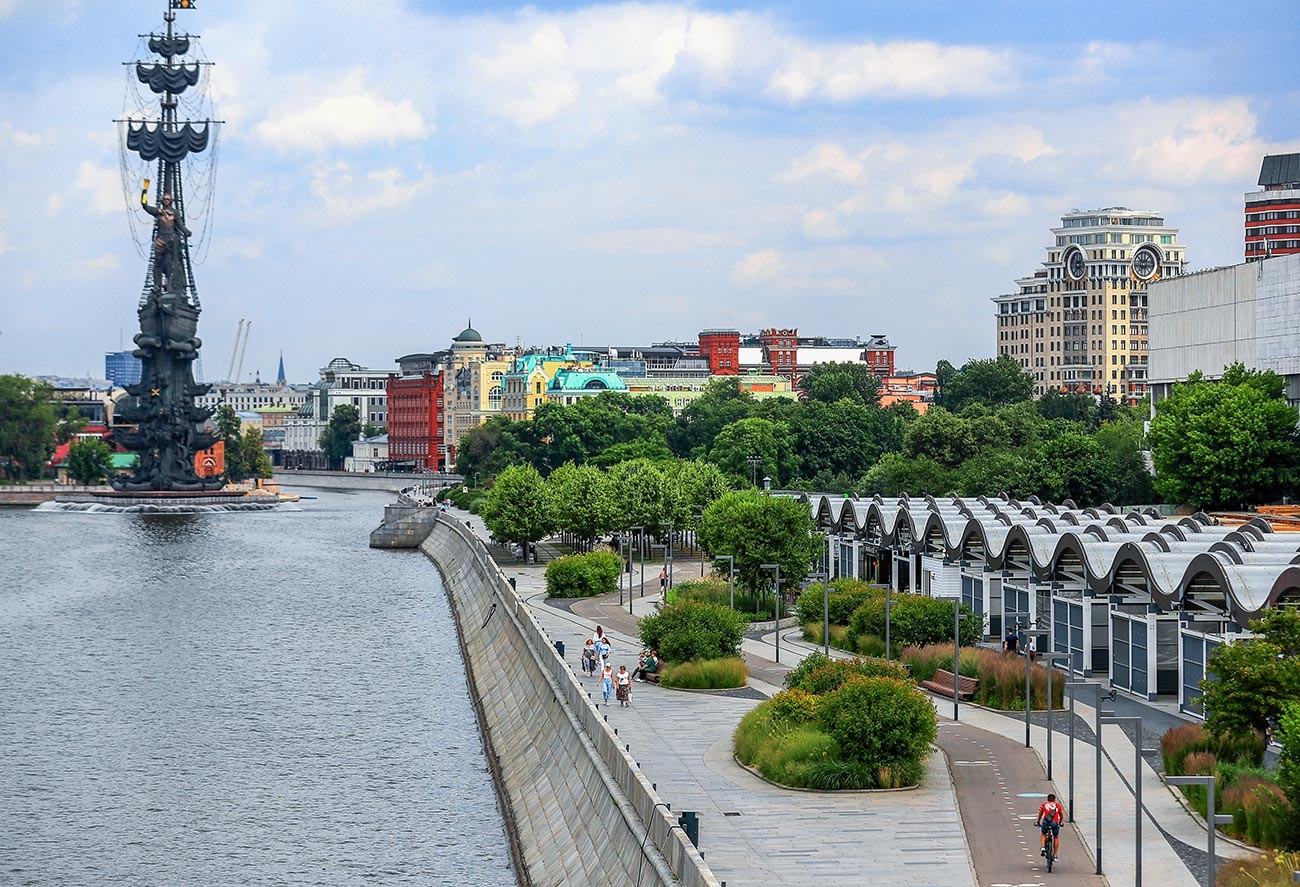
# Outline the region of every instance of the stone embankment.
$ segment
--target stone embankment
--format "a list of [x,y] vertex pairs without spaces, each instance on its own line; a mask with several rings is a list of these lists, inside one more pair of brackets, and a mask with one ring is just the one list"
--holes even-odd
[[624,743],[597,710],[479,540],[460,522],[431,508],[420,514],[396,517],[393,537],[404,542],[419,536],[418,522],[430,527],[420,548],[438,565],[453,606],[471,691],[524,885],[642,884],[718,887],[718,882],[628,753]]
[[[408,473],[377,473],[288,469],[276,468],[273,479],[286,486],[338,490],[368,490],[398,492],[420,481],[423,475]],[[457,475],[435,474],[429,476],[429,483],[435,488],[459,483],[462,479]]]

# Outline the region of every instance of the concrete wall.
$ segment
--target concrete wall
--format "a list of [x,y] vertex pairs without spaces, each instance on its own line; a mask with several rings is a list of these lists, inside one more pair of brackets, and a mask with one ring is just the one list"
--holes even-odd
[[462,525],[442,515],[435,515],[435,525],[421,548],[439,567],[451,599],[485,743],[527,885],[642,884],[717,887],[718,882],[672,818],[619,739],[601,716],[477,539]]
[[[409,473],[356,473],[325,471],[309,471],[285,469],[276,469],[273,478],[284,486],[316,488],[340,490],[372,490],[396,492],[420,482],[421,475]],[[439,480],[434,480],[435,486],[443,483]]]

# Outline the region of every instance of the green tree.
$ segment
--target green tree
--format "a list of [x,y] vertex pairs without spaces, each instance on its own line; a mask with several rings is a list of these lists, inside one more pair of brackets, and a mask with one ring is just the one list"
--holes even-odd
[[914,459],[929,459],[946,468],[955,468],[976,452],[976,440],[969,421],[942,408],[933,407],[917,419],[908,427],[904,441],[904,453]]
[[9,480],[40,477],[55,448],[56,411],[50,402],[53,394],[50,385],[17,375],[0,375],[0,462]]
[[532,427],[531,422],[515,422],[505,416],[496,416],[469,430],[463,435],[456,451],[455,471],[466,478],[479,473],[483,479],[497,475],[510,465],[532,463],[532,448],[527,437]]
[[1016,360],[1007,354],[1001,354],[996,359],[970,360],[954,373],[944,372],[946,379],[941,383],[940,404],[950,410],[959,412],[972,403],[980,403],[992,408],[1032,399],[1035,381],[1033,376],[1022,368]]
[[742,390],[737,376],[712,379],[704,393],[690,402],[682,411],[668,435],[668,442],[673,453],[684,458],[702,458],[712,444],[717,435],[724,427],[751,415],[756,403],[751,393]]
[[498,541],[517,543],[523,546],[526,553],[529,546],[548,535],[554,527],[549,491],[545,482],[538,471],[530,465],[514,465],[505,469],[497,476],[480,509],[480,513],[489,531]]
[[752,477],[760,485],[764,476],[770,477],[777,486],[795,475],[798,466],[793,437],[787,425],[762,418],[747,418],[728,425],[719,432],[708,452],[707,459],[734,480],[747,483],[751,481],[751,468],[747,460],[755,456],[761,461]]
[[821,553],[824,544],[821,534],[817,532],[806,505],[794,499],[769,495],[750,489],[726,494],[705,509],[699,537],[706,550],[715,553],[733,555],[738,581],[753,592],[760,587],[770,587],[772,573],[759,569],[764,563],[780,564],[783,589],[796,589],[807,575],[812,563]]
[[860,477],[882,454],[895,446],[899,437],[896,417],[874,405],[867,405],[853,399],[845,398],[832,403],[812,401],[805,404],[790,424],[800,458],[799,473],[804,479],[823,473],[829,475],[845,474],[851,477]]
[[666,531],[667,522],[674,519],[665,464],[643,459],[621,462],[609,469],[608,476],[614,503],[614,524],[619,529],[640,525],[657,537]]
[[1148,468],[1143,449],[1143,431],[1141,422],[1118,420],[1101,425],[1094,435],[1098,446],[1105,452],[1110,464],[1105,499],[1115,505],[1151,504],[1156,501],[1153,478]]
[[238,482],[244,480],[246,476],[243,472],[244,459],[241,449],[242,441],[241,437],[242,423],[231,406],[227,404],[219,406],[213,418],[214,425],[224,445],[224,459],[226,475],[230,481]]
[[846,399],[865,406],[878,406],[881,387],[880,380],[866,364],[851,362],[828,362],[815,364],[799,379],[798,387],[809,400],[830,404]]
[[1037,451],[1031,465],[1032,486],[1043,501],[1061,502],[1068,497],[1081,507],[1100,505],[1105,500],[1114,466],[1103,449],[1091,435],[1079,432],[1070,432],[1045,443]]
[[1169,397],[1158,403],[1148,437],[1156,470],[1155,488],[1165,500],[1200,508],[1221,508],[1268,502],[1295,490],[1300,478],[1300,440],[1296,427],[1296,412],[1285,401],[1285,379],[1272,372],[1247,371],[1240,363],[1227,368],[1221,382],[1207,381],[1197,372],[1184,384],[1176,385]]
[[68,474],[79,483],[85,485],[96,483],[108,477],[112,472],[112,449],[99,437],[88,437],[73,442],[69,448],[66,463]]
[[955,488],[956,481],[952,472],[927,456],[913,458],[900,453],[891,453],[882,456],[863,478],[860,485],[863,493],[870,495],[878,494],[886,498],[899,496],[904,493],[911,495],[931,494],[937,496],[947,494]]
[[270,459],[264,448],[263,431],[254,427],[248,427],[238,439],[238,445],[236,449],[236,462],[232,465],[229,446],[227,449],[227,475],[232,480],[263,479],[273,477],[273,467]]
[[1033,494],[1030,477],[1030,462],[1018,453],[1004,450],[979,454],[965,461],[957,472],[957,485],[962,495],[967,497],[986,496],[992,497],[1004,492],[1018,499]]
[[1264,731],[1269,722],[1278,720],[1284,709],[1300,700],[1300,614],[1292,609],[1273,609],[1250,626],[1255,637],[1219,646],[1210,655],[1206,664],[1207,678],[1201,683],[1207,726],[1214,735],[1234,734],[1246,731]]
[[356,406],[349,404],[341,404],[336,407],[320,437],[320,444],[331,467],[336,470],[341,469],[344,459],[352,454],[352,444],[360,438],[362,427],[359,410]]
[[555,529],[569,533],[576,537],[585,549],[590,549],[595,540],[614,529],[617,515],[610,482],[604,473],[594,466],[566,463],[551,473],[545,481],[553,515]]
[[1098,406],[1092,396],[1081,392],[1065,392],[1053,389],[1048,391],[1039,398],[1036,405],[1041,416],[1046,419],[1062,418],[1089,424]]

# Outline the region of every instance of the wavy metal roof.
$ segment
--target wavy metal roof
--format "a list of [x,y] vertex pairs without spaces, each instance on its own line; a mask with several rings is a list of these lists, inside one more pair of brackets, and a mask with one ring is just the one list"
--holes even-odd
[[912,497],[859,499],[816,494],[800,494],[822,531],[854,536],[886,548],[905,548],[988,570],[1066,585],[1085,586],[1096,593],[1146,596],[1160,608],[1224,612],[1243,626],[1269,606],[1300,603],[1300,536],[1275,535],[1267,521],[1259,518],[1241,527],[1221,527],[1205,514],[1164,518],[1153,510],[1120,513],[1110,505],[1081,509],[1072,502],[1044,503],[1035,498],[1023,502],[1005,497],[946,498]]

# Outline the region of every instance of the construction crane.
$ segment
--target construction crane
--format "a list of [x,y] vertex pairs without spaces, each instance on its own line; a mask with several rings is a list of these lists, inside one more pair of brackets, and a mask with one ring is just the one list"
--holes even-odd
[[232,349],[227,371],[225,377],[227,381],[233,381],[232,374],[234,371],[235,362],[244,328],[245,320],[241,318],[238,323],[237,330]]
[[240,354],[234,382],[238,384],[242,376],[242,370],[249,336],[251,329],[252,322],[250,320],[245,323],[243,343],[240,350]]

